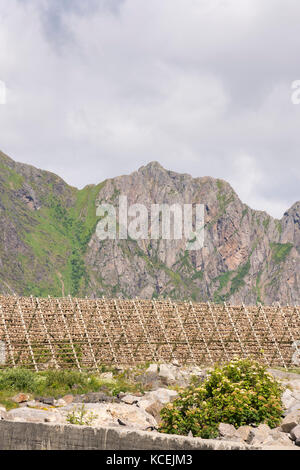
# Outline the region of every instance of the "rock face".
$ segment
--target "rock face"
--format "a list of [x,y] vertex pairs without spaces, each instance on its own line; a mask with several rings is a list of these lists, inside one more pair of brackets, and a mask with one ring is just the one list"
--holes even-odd
[[[300,283],[300,202],[296,203],[280,220],[275,220],[264,212],[256,211],[243,204],[227,182],[209,177],[193,178],[189,175],[166,170],[154,161],[131,174],[110,179],[96,186],[88,186],[80,191],[69,186],[56,175],[17,163],[0,152],[0,292],[5,293],[15,292],[21,295],[70,295],[97,297],[102,295],[127,297],[154,298],[167,296],[176,299],[227,301],[238,303],[254,304],[260,301],[268,305],[276,301],[289,304],[299,303]],[[99,240],[95,232],[97,224],[96,208],[101,202],[111,203],[118,209],[119,195],[127,195],[128,205],[136,203],[144,204],[150,213],[150,204],[203,204],[205,209],[205,233],[204,248],[193,251],[186,251],[186,239],[168,240],[119,240]]]

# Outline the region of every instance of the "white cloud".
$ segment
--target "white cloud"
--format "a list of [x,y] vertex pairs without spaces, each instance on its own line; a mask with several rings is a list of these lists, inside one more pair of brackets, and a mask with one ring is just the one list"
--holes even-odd
[[151,160],[159,160],[165,167],[199,176],[209,175],[226,179],[234,186],[244,201],[258,209],[265,210],[278,217],[299,198],[300,165],[298,156],[300,140],[300,106],[291,105],[290,86],[299,76],[297,59],[300,43],[298,23],[300,4],[295,0],[251,0],[122,0],[91,0],[70,2],[66,0],[2,0],[0,6],[0,79],[7,84],[7,104],[0,107],[0,148],[14,158],[58,173],[73,185],[81,186],[132,171]]

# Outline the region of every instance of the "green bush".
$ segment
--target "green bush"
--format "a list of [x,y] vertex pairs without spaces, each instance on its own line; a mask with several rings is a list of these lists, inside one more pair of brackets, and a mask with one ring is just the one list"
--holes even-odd
[[162,422],[160,426],[160,432],[175,434],[186,435],[191,431],[194,437],[211,438],[218,437],[218,424],[222,422],[234,425],[237,429],[241,425],[267,423],[271,428],[279,425],[282,412],[281,394],[282,389],[279,383],[267,372],[265,367],[255,361],[248,359],[235,359],[222,366],[216,366],[209,374],[205,381],[201,384],[192,384],[186,389],[180,391],[179,396],[174,402],[166,405],[161,412]]

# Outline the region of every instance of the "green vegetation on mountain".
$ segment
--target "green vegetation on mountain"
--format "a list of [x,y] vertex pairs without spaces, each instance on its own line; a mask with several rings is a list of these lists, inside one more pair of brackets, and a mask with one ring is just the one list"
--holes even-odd
[[70,187],[60,180],[56,175],[36,170],[26,177],[16,171],[15,167],[10,167],[1,162],[1,203],[5,208],[5,216],[16,232],[24,248],[16,255],[16,280],[24,295],[31,295],[44,296],[51,295],[58,296],[71,294],[76,295],[86,290],[89,277],[84,258],[88,243],[95,230],[98,219],[96,215],[96,198],[103,183],[96,186],[91,185],[79,190]]
[[282,262],[286,259],[290,252],[293,246],[293,244],[289,243],[284,244],[278,243],[272,243],[270,244],[272,251],[272,258],[276,264],[278,264]]
[[[129,176],[121,176],[96,185],[90,185],[80,190],[70,186],[55,174],[16,162],[0,152],[0,292],[6,294],[17,293],[22,295],[47,296],[114,296],[152,298],[170,298],[175,300],[228,302],[271,303],[279,298],[284,302],[296,303],[300,293],[300,285],[290,281],[290,272],[300,269],[299,225],[300,215],[300,203],[296,203],[284,216],[282,220],[276,220],[262,212],[255,211],[243,204],[228,183],[208,177],[196,178],[167,171],[156,162],[151,163]],[[127,194],[129,205],[137,202],[146,204],[147,208],[154,203],[205,204],[204,249],[188,251],[184,240],[151,239],[151,229],[149,225],[149,238],[145,240],[120,239],[112,240],[99,240],[94,234],[99,219],[96,215],[96,203],[104,201],[117,206],[119,194]]]

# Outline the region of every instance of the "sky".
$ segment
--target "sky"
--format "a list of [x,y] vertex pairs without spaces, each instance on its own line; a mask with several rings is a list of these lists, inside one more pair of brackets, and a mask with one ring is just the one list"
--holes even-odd
[[153,160],[159,161],[165,168],[195,176],[210,176],[228,180],[243,201],[255,209],[264,210],[278,218],[300,198],[300,105],[292,104],[292,83],[300,78],[300,0],[0,0],[0,80],[6,85],[6,104],[0,104],[0,149],[14,159],[58,174],[70,184],[79,188],[111,177],[130,173]]

